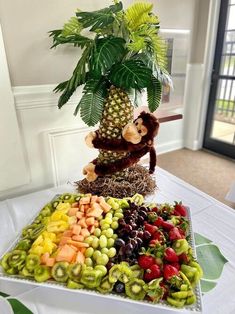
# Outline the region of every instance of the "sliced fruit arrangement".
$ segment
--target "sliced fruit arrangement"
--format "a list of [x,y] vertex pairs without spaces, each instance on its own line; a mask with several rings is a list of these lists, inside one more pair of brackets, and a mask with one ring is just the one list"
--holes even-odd
[[66,193],[44,207],[39,213],[32,224],[23,229],[20,239],[12,251],[5,254],[1,260],[1,265],[7,275],[17,275],[33,279],[39,282],[54,280],[72,289],[94,289],[101,293],[114,293],[127,296],[134,300],[147,300],[154,303],[165,302],[176,307],[182,307],[196,302],[195,287],[202,276],[202,269],[195,259],[191,248],[187,240],[189,235],[189,222],[185,206],[181,203],[156,205],[144,203],[144,198],[138,194],[131,198],[119,199],[88,194],[70,194]]

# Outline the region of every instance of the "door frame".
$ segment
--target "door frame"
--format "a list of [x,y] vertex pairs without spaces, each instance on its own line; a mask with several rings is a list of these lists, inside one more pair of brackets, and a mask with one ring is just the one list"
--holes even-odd
[[221,55],[223,50],[224,38],[224,32],[226,25],[227,19],[227,15],[229,0],[223,0],[220,4],[220,8],[218,26],[216,41],[215,51],[213,55],[213,65],[210,82],[210,86],[208,102],[205,123],[205,129],[203,139],[203,147],[207,149],[211,150],[217,153],[225,155],[232,158],[235,158],[235,149],[232,144],[227,143],[210,137],[213,125],[214,109],[217,94],[218,80],[221,62]]

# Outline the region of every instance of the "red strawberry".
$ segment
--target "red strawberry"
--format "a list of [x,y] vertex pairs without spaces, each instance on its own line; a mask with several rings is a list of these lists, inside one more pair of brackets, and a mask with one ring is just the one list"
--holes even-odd
[[169,264],[165,265],[164,266],[163,271],[163,275],[164,279],[168,281],[169,280],[174,276],[177,276],[179,273],[178,269],[171,265],[167,265]]
[[176,253],[173,248],[169,248],[171,247],[167,248],[166,248],[164,253],[164,257],[166,261],[174,263],[174,262],[178,262],[179,259]]
[[162,217],[159,216],[157,219],[156,221],[155,219],[155,222],[153,224],[158,227],[161,226],[163,221],[164,221]]
[[175,228],[174,227],[173,223],[166,221],[162,221],[161,226],[166,230],[168,230],[166,231],[173,229],[171,228]]
[[159,209],[156,207],[155,207],[151,209],[151,211],[156,212],[158,212]]
[[144,224],[145,230],[146,230],[152,235],[159,229],[155,226],[147,223]]
[[149,269],[147,269],[144,275],[144,280],[149,281],[150,281],[157,278],[161,277],[161,271],[158,265],[156,264],[152,265]]
[[180,264],[177,262],[173,262],[175,263],[171,263],[171,266],[175,267],[177,270],[180,270]]
[[162,287],[164,291],[164,294],[162,298],[165,299],[166,299],[169,293],[169,288],[162,280],[159,285],[160,285],[161,289]]
[[182,239],[182,236],[178,228],[176,227],[172,228],[169,232],[169,238],[171,241],[175,240]]
[[185,216],[183,217],[187,216],[187,212],[186,207],[181,203],[183,202],[175,202],[175,204],[174,208],[176,213],[178,213],[179,216]]
[[179,261],[184,264],[188,264],[190,260],[186,253],[183,253],[178,256],[179,257]]
[[155,265],[155,258],[153,256],[147,255],[140,255],[138,259],[138,263],[141,268],[146,269],[150,268],[154,263]]

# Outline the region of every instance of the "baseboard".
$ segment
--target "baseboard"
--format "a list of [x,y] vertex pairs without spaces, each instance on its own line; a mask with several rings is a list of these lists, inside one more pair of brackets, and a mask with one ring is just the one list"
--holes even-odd
[[158,145],[157,143],[156,148],[156,150],[158,155],[169,152],[176,150],[181,149],[184,147],[183,142],[182,140],[176,140],[178,141],[173,141],[167,142],[163,144]]

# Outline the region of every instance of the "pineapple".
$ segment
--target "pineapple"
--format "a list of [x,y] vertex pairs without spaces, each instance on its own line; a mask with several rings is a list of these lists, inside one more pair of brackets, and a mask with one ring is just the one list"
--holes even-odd
[[[121,89],[114,86],[111,86],[107,97],[104,102],[104,107],[101,120],[99,129],[99,133],[101,137],[110,139],[115,138],[121,138],[122,129],[125,125],[133,120],[133,107],[131,103],[127,94]],[[108,163],[124,157],[127,154],[124,152],[122,153],[109,151],[99,150],[98,162],[103,163]]]

